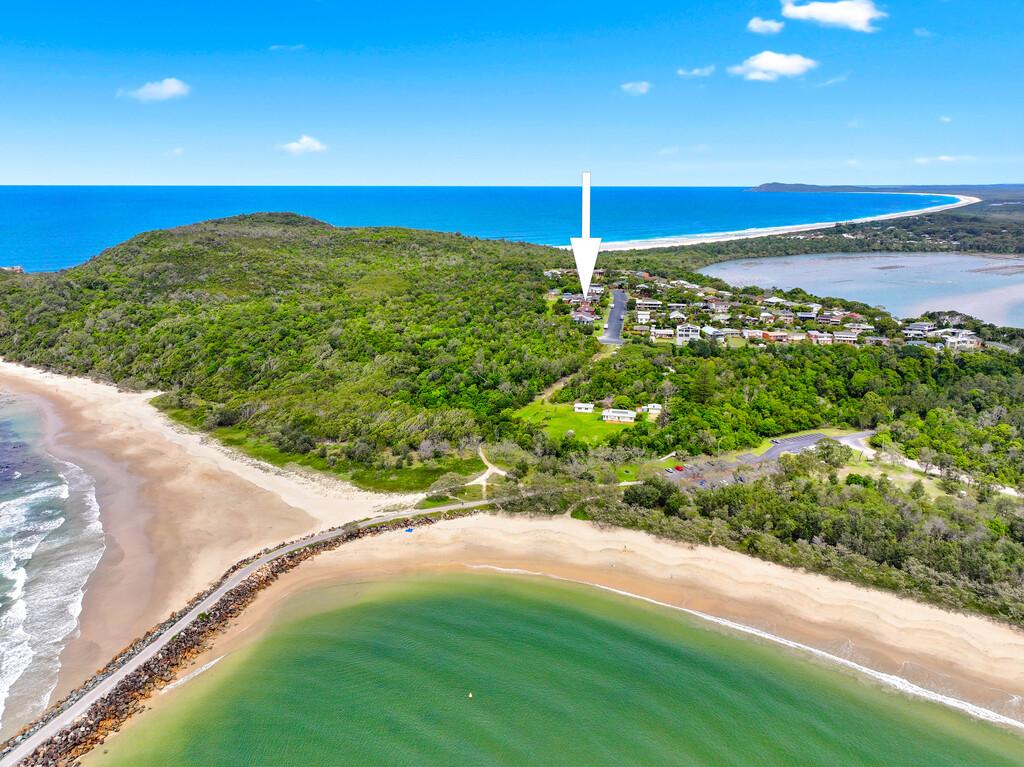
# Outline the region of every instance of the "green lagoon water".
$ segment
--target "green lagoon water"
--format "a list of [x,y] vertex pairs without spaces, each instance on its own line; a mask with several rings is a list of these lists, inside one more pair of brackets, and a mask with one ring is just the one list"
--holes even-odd
[[903,765],[927,766],[1024,765],[1024,738],[933,704],[899,695],[771,644],[728,634],[681,613],[580,586],[521,577],[462,574],[320,589],[293,599],[275,626],[262,638],[161,699],[157,706],[87,760],[89,767],[283,765],[685,765],[689,767]]

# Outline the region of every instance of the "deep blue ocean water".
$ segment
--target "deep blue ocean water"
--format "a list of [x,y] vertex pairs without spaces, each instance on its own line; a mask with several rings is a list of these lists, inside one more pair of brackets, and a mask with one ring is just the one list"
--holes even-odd
[[[267,211],[288,211],[308,215],[339,226],[394,225],[563,246],[580,230],[580,189],[574,187],[0,187],[0,266],[21,266],[29,271],[47,271],[73,266],[141,232],[238,214]],[[951,201],[949,197],[888,194],[803,193],[752,193],[742,188],[654,187],[601,187],[593,189],[592,233],[608,242],[853,219],[916,209]]]

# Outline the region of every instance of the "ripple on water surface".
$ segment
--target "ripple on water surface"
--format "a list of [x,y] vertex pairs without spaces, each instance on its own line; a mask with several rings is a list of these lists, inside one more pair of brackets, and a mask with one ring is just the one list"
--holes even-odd
[[295,597],[267,635],[160,700],[159,706],[106,744],[109,754],[94,754],[88,765],[302,765],[377,764],[406,765],[495,764],[750,766],[754,765],[1024,765],[1024,739],[930,703],[900,696],[774,647],[728,634],[673,611],[578,586],[508,576],[476,575],[434,577],[321,589]]

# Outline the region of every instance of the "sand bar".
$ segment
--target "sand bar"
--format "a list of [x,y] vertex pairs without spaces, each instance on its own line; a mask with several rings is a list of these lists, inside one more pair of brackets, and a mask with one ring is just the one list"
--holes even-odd
[[[82,682],[124,646],[186,602],[233,563],[272,544],[373,514],[376,510],[401,500],[395,496],[362,492],[342,482],[284,471],[250,460],[172,422],[147,402],[154,393],[124,392],[104,383],[58,375],[0,360],[0,388],[32,402],[43,418],[43,448],[58,458],[80,465],[94,478],[106,542],[105,554],[88,582],[80,620],[80,635],[68,643],[61,656],[61,674],[53,700]],[[17,729],[16,722],[4,722],[4,730]]]
[[195,668],[238,649],[262,634],[293,595],[340,583],[375,580],[433,572],[516,572],[540,574],[595,585],[742,624],[971,704],[1019,722],[1024,722],[1024,632],[982,617],[954,613],[886,593],[779,566],[724,549],[675,543],[635,531],[607,528],[566,518],[526,517],[487,514],[441,522],[411,534],[391,533],[355,541],[303,564],[263,592],[245,614],[196,664]]
[[[757,228],[728,232],[676,236],[609,242],[602,243],[601,251],[639,250],[720,242],[826,229],[839,224],[852,224],[891,220],[954,209],[981,202],[981,198],[962,195],[943,195],[956,198],[956,202],[907,211],[849,220],[771,227]],[[925,193],[900,192],[897,194],[912,194],[922,196],[932,196]]]

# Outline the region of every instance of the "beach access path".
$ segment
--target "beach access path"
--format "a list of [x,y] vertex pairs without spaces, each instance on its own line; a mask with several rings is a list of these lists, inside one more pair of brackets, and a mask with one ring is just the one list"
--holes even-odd
[[[26,737],[0,758],[0,767],[14,767],[23,759],[29,756],[40,746],[86,713],[92,705],[114,690],[119,683],[160,652],[173,638],[199,619],[201,614],[208,612],[223,596],[261,568],[280,557],[312,544],[330,540],[351,532],[352,526],[345,527],[319,533],[277,547],[232,574],[217,588],[197,604],[182,618],[155,636],[148,645],[62,711]],[[355,524],[357,529],[416,515],[411,509],[379,515]],[[493,501],[480,501],[456,503],[432,509],[430,513],[476,508],[491,504]]]

